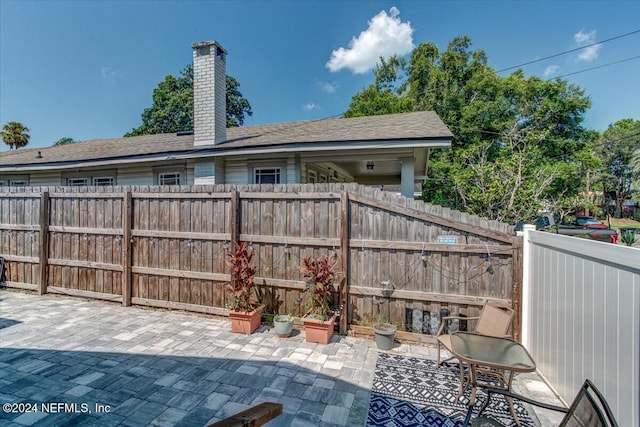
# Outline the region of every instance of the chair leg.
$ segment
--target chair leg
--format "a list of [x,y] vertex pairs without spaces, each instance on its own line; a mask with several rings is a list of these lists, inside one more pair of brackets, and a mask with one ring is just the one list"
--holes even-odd
[[439,369],[440,365],[440,359],[441,345],[440,341],[437,341],[437,366]]
[[459,401],[459,400],[463,395],[469,384],[464,374],[464,367],[462,361],[459,361],[460,378],[460,382],[459,391],[455,401],[456,405]]

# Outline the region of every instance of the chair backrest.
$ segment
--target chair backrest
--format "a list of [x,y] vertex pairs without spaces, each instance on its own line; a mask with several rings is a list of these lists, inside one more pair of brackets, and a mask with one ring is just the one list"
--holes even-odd
[[617,427],[618,425],[604,397],[591,381],[587,379],[584,383],[570,407],[568,412],[561,422],[560,427]]
[[506,336],[513,319],[514,313],[512,309],[504,307],[498,307],[486,302],[476,325],[475,333],[493,336]]

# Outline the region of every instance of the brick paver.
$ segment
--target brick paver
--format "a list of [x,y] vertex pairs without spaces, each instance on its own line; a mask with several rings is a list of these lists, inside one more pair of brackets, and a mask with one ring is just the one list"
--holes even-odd
[[268,425],[273,426],[339,426],[364,424],[377,352],[373,341],[337,336],[327,346],[305,343],[303,332],[282,341],[266,325],[250,336],[231,333],[227,319],[181,312],[127,307],[111,303],[50,295],[38,296],[16,291],[0,291],[0,403],[30,403],[38,406],[38,412],[0,413],[0,425],[17,426],[97,425],[112,426],[197,426],[226,417],[264,401],[275,401],[284,403],[284,413]]
[[[201,426],[234,414],[264,401],[276,401],[284,404],[284,412],[267,426],[363,426],[367,415],[370,391],[378,352],[373,341],[336,335],[328,345],[305,343],[303,331],[287,339],[280,339],[265,325],[251,335],[232,334],[227,319],[182,312],[126,307],[113,303],[50,295],[39,296],[17,291],[0,290],[0,403],[28,403],[39,412],[18,411],[14,413],[0,410],[0,426],[169,426]],[[559,404],[558,400],[536,374],[517,376],[514,387],[525,394],[552,404]],[[435,358],[435,348],[426,346],[400,345],[391,351],[420,357]],[[538,425],[557,425],[561,415],[547,411],[537,411]]]

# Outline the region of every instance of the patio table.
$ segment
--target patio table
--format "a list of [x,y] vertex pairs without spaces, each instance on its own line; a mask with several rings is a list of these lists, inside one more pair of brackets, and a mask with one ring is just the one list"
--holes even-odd
[[[484,385],[478,383],[477,376],[478,372],[486,373],[497,377],[500,382],[500,386],[511,392],[512,381],[515,373],[522,372],[523,373],[536,371],[536,364],[525,348],[519,343],[509,338],[496,337],[466,332],[456,332],[451,334],[452,353],[461,361],[461,368],[460,372],[461,380],[459,396],[471,385],[471,394],[469,402],[469,409],[464,425],[467,426],[475,403],[477,387]],[[512,416],[518,426],[520,422],[514,409],[512,399],[505,396]],[[469,365],[469,378],[466,380],[462,366],[463,362]],[[505,378],[504,372],[508,372],[508,376]]]

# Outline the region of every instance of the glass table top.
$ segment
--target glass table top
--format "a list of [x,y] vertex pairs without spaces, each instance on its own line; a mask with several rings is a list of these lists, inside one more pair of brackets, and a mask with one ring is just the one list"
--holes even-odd
[[535,363],[525,348],[519,343],[510,339],[462,332],[456,332],[451,335],[452,352],[457,356],[467,362],[490,367],[522,372],[532,372],[537,368]]

